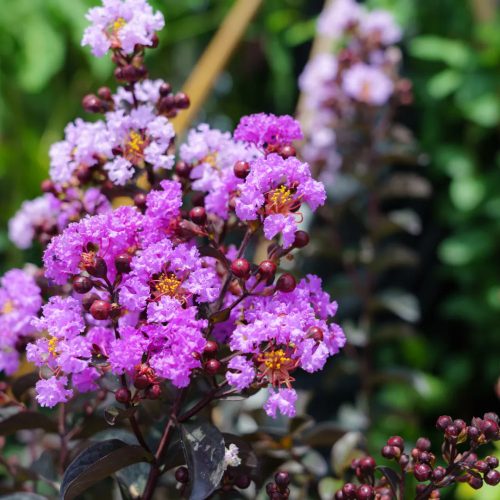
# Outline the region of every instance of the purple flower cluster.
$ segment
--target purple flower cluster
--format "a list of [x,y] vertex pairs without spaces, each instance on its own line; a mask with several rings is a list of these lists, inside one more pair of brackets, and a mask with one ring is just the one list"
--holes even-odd
[[[50,180],[44,181],[42,198],[25,203],[10,223],[11,240],[24,249],[36,238],[43,246],[45,306],[32,277],[14,269],[3,278],[0,293],[1,321],[7,333],[0,342],[0,367],[9,374],[17,369],[19,345],[26,345],[27,360],[39,368],[40,378],[36,386],[38,404],[49,407],[69,401],[78,393],[109,389],[109,377],[116,380],[115,400],[130,406],[161,397],[167,383],[178,388],[188,387],[196,377],[205,377],[220,390],[269,389],[266,414],[294,416],[297,397],[291,376],[295,370],[318,371],[346,342],[340,327],[331,322],[337,307],[322,290],[320,280],[311,275],[297,285],[293,276],[279,272],[280,259],[309,242],[308,234],[298,229],[305,209],[313,211],[325,203],[325,187],[313,178],[308,164],[297,158],[294,142],[304,138],[299,124],[294,118],[262,113],[243,117],[233,134],[202,124],[190,131],[175,163],[175,133],[169,119],[190,104],[185,93],[173,94],[169,84],[161,80],[148,80],[143,60],[144,47],[156,45],[155,31],[163,26],[163,19],[143,0],[104,0],[103,6],[91,9],[88,16],[92,23],[85,33],[83,42],[99,57],[112,49],[116,78],[123,84],[114,95],[107,86],[82,99],[85,110],[103,115],[91,123],[78,118],[66,127],[64,139],[50,149]],[[244,257],[253,237],[261,234],[270,242],[267,259],[254,267]],[[336,68],[328,68],[331,77],[336,79]]]
[[15,372],[18,367],[22,350],[27,340],[35,331],[31,323],[38,313],[42,304],[41,292],[34,279],[28,272],[20,269],[11,269],[0,280],[0,370],[9,375]]
[[336,150],[337,146],[336,132],[357,117],[361,105],[378,109],[385,107],[396,94],[399,77],[397,69],[399,58],[395,56],[397,49],[392,45],[400,41],[402,34],[391,13],[383,10],[368,10],[354,0],[338,0],[329,4],[321,14],[318,21],[318,31],[323,37],[337,41],[342,39],[342,44],[335,43],[336,51],[325,51],[318,54],[307,64],[299,80],[299,85],[305,97],[305,106],[304,119],[307,141],[302,151],[306,160],[322,167],[324,180],[339,168],[342,162]]
[[159,11],[155,13],[146,0],[103,0],[103,6],[90,9],[87,18],[92,24],[85,31],[81,45],[89,45],[94,55],[98,57],[104,56],[109,49],[120,50],[126,54],[130,54],[134,52],[136,45],[150,46],[154,44],[153,35],[164,27],[164,17]]

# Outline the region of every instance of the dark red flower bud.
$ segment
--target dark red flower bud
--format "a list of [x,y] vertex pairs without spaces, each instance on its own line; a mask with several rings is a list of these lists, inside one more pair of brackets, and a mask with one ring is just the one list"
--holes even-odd
[[139,193],[134,196],[134,202],[135,206],[142,210],[143,209],[146,207],[146,200],[147,198],[145,194],[143,193]]
[[119,402],[125,404],[129,403],[131,399],[131,395],[130,391],[126,388],[122,388],[124,387],[118,389],[115,393],[115,400]]
[[87,295],[82,298],[82,305],[85,311],[89,311],[92,304],[97,300],[99,300],[99,296],[97,294],[93,293],[88,295]]
[[97,94],[100,98],[106,101],[111,101],[112,99],[112,93],[109,87],[103,86],[98,89]]
[[214,341],[208,340],[204,349],[204,353],[212,353],[217,352],[218,348],[218,344]]
[[465,421],[461,419],[455,419],[453,423],[460,431],[460,432],[466,428],[467,426]]
[[186,93],[180,92],[175,95],[175,106],[179,109],[187,109],[190,105],[190,100]]
[[320,327],[314,326],[308,329],[308,337],[312,338],[317,342],[322,342],[324,338],[324,333],[323,331]]
[[295,239],[292,245],[296,248],[302,248],[308,245],[308,244],[310,240],[309,234],[305,231],[300,230],[295,232]]
[[344,500],[345,497],[344,496],[342,490],[338,490],[335,494],[334,497],[335,500]]
[[148,47],[153,48],[157,48],[159,44],[159,38],[157,34],[155,33],[154,32],[151,38],[151,45]]
[[108,319],[111,309],[111,305],[109,302],[102,300],[95,300],[92,304],[90,308],[90,312],[93,317],[98,320],[104,320]]
[[387,445],[382,448],[381,453],[382,456],[387,459],[394,459],[398,455],[399,449],[393,446]]
[[274,277],[275,273],[276,273],[277,267],[275,263],[273,261],[269,260],[263,260],[259,265],[258,270],[261,277],[266,281]]
[[296,149],[291,145],[285,145],[280,148],[279,152],[280,156],[281,156],[286,159],[293,156],[296,156]]
[[483,485],[483,480],[479,477],[475,477],[477,476],[470,475],[468,478],[468,484],[474,489],[480,489]]
[[356,499],[357,487],[352,483],[347,483],[342,487],[343,498],[348,499]]
[[168,112],[174,109],[175,105],[175,99],[174,95],[170,94],[161,98],[158,104],[159,111],[162,113]]
[[187,163],[184,161],[178,161],[175,166],[175,172],[179,177],[184,178],[189,178],[189,177],[191,170],[191,166]]
[[452,420],[450,416],[441,416],[437,419],[436,426],[437,430],[445,431],[448,426],[452,424]]
[[222,366],[219,360],[213,358],[206,361],[204,367],[206,372],[210,375],[215,375],[219,373],[221,369]]
[[42,181],[41,186],[41,190],[45,193],[53,193],[56,191],[55,186],[55,185],[50,179],[46,179]]
[[445,435],[447,439],[455,439],[459,436],[460,432],[460,430],[454,425],[452,424],[447,427],[446,426]]
[[161,385],[157,384],[153,384],[153,385],[149,387],[146,391],[146,398],[150,399],[151,400],[155,400],[159,399],[162,393]]
[[240,179],[244,179],[247,177],[250,172],[250,165],[248,162],[244,161],[237,161],[234,166],[234,173],[236,177]]
[[276,289],[282,292],[289,293],[293,291],[296,287],[296,281],[294,277],[290,274],[288,273],[283,273],[279,278],[276,284]]
[[134,387],[135,387],[140,390],[146,389],[150,385],[150,381],[146,375],[144,374],[139,374],[135,377],[134,382]]
[[398,462],[402,468],[406,468],[410,461],[408,454],[402,454],[399,458]]
[[429,479],[432,473],[432,471],[431,467],[427,464],[417,464],[414,468],[414,474],[415,478],[419,481],[425,481]]
[[126,273],[130,272],[131,268],[131,265],[132,257],[130,254],[126,253],[121,253],[123,254],[118,255],[115,260],[115,264],[116,270],[120,273]]
[[387,444],[390,446],[393,446],[398,448],[402,451],[404,448],[404,439],[400,436],[392,436],[387,440]]
[[160,96],[164,97],[168,95],[172,92],[172,87],[170,83],[166,82],[165,82],[160,85],[159,92]]
[[484,476],[484,480],[488,485],[493,486],[495,486],[499,484],[500,480],[500,472],[496,470],[491,470]]
[[486,461],[480,460],[479,460],[475,462],[474,467],[477,470],[482,473],[484,473],[490,470],[490,468]]
[[91,113],[98,113],[103,111],[104,107],[102,102],[97,96],[92,94],[88,94],[83,97],[82,102],[82,106],[85,111]]
[[489,467],[493,469],[498,467],[499,463],[499,461],[497,457],[493,456],[487,456],[484,460],[488,463]]
[[196,224],[200,225],[204,225],[206,223],[207,217],[206,211],[204,207],[198,206],[193,208],[189,211],[189,216],[192,221]]
[[416,446],[419,450],[424,451],[430,451],[431,447],[431,443],[429,439],[424,437],[421,437],[417,439]]
[[91,276],[99,278],[104,278],[107,274],[107,267],[106,263],[102,257],[98,256],[94,256],[89,262],[85,263],[84,268]]
[[371,500],[375,497],[375,493],[373,487],[369,485],[365,484],[361,485],[358,489],[356,498],[359,500]]
[[486,420],[491,420],[498,424],[500,424],[500,420],[498,415],[496,413],[492,412],[487,412],[489,413],[485,413],[483,417]]
[[175,472],[175,479],[179,482],[183,484],[185,484],[189,482],[189,472],[187,468],[183,466],[178,468]]
[[250,264],[247,260],[243,258],[239,258],[232,262],[230,267],[233,274],[238,277],[244,279],[248,278],[250,271]]
[[288,472],[284,471],[279,471],[275,474],[274,478],[276,485],[280,488],[286,488],[290,483],[290,477]]
[[498,437],[499,429],[499,427],[497,423],[492,420],[484,420],[482,425],[480,429],[481,431],[484,435],[487,440],[489,440],[494,439]]
[[75,276],[73,279],[73,288],[76,292],[80,294],[84,294],[90,291],[93,287],[93,285],[92,280],[85,276]]
[[359,466],[364,473],[367,474],[371,474],[374,470],[376,466],[376,463],[373,457],[369,456],[366,456],[361,459],[359,463]]
[[446,475],[446,470],[444,467],[440,466],[437,466],[432,473],[432,479],[437,482],[441,481]]

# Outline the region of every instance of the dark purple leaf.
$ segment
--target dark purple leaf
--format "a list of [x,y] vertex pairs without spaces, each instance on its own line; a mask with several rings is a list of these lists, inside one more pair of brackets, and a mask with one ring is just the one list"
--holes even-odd
[[57,432],[57,424],[44,414],[31,411],[22,411],[5,419],[0,422],[0,435],[10,435],[20,430],[33,429],[42,429],[48,432]]

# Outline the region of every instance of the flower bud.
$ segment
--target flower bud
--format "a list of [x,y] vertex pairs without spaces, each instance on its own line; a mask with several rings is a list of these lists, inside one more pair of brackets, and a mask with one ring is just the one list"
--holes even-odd
[[154,384],[146,390],[146,398],[150,399],[151,400],[156,400],[160,398],[162,391],[161,386],[158,384]]
[[209,340],[206,344],[204,349],[204,353],[213,353],[217,352],[218,348],[218,344],[214,341]]
[[179,109],[187,109],[190,105],[190,100],[186,93],[180,92],[175,95],[175,106]]
[[147,199],[146,195],[143,193],[139,193],[134,196],[134,202],[135,206],[142,210],[143,209],[146,207],[146,203]]
[[119,402],[125,404],[129,403],[131,399],[131,395],[130,391],[126,388],[122,388],[124,387],[118,389],[115,393],[115,400]]
[[300,230],[295,232],[295,239],[292,245],[296,248],[302,248],[308,245],[308,244],[310,240],[309,234],[305,231]]
[[296,149],[291,145],[285,145],[280,148],[279,152],[280,156],[281,156],[285,159],[289,158],[293,156],[296,156]]
[[499,461],[497,457],[493,456],[487,456],[484,460],[488,463],[489,467],[493,469],[498,467],[499,463]]
[[269,260],[264,260],[259,264],[258,271],[260,275],[263,279],[267,281],[272,278],[273,278],[276,272],[277,268],[276,264],[273,261]]
[[372,474],[376,466],[376,463],[373,457],[369,456],[366,456],[361,459],[359,463],[359,466],[364,474]]
[[204,367],[206,372],[210,375],[215,375],[219,373],[221,369],[222,365],[221,364],[217,359],[213,358],[206,361]]
[[348,499],[356,499],[357,487],[352,483],[347,483],[342,487],[343,498]]
[[139,374],[135,377],[134,382],[134,387],[140,390],[146,389],[150,384],[150,382],[148,378],[145,374]]
[[433,481],[438,482],[442,480],[446,475],[446,470],[444,467],[440,466],[437,466],[432,473],[432,477]]
[[250,172],[250,165],[248,162],[244,161],[237,161],[234,166],[234,173],[236,177],[240,179],[244,179],[247,177]]
[[193,208],[189,211],[189,216],[192,221],[196,224],[200,225],[204,225],[206,223],[207,217],[206,211],[204,207],[198,206]]
[[432,473],[432,471],[431,467],[427,464],[417,464],[414,468],[414,475],[417,480],[418,481],[422,482],[423,481],[427,481],[430,477]]
[[357,497],[356,495],[357,500],[371,500],[374,498],[375,494],[373,487],[369,485],[365,484],[359,487],[357,493]]
[[381,453],[382,456],[387,459],[394,459],[398,455],[399,449],[393,446],[387,445],[382,448]]
[[388,439],[387,443],[389,446],[393,446],[398,448],[402,451],[404,448],[404,441],[402,437],[398,436],[393,436]]
[[309,328],[307,335],[311,338],[317,342],[322,342],[324,338],[324,333],[322,329],[316,326],[312,326],[314,327]]
[[92,94],[88,94],[83,97],[82,102],[82,106],[85,111],[91,113],[98,113],[104,111],[104,107],[102,101],[96,96]]
[[452,424],[452,420],[450,416],[440,416],[437,421],[436,423],[436,427],[438,430],[445,431],[448,426]]
[[105,86],[103,86],[99,88],[97,92],[98,97],[106,101],[111,101],[112,99],[112,94],[110,88]]
[[468,479],[468,484],[474,489],[480,489],[483,485],[483,480],[479,477],[475,477],[477,476],[470,475]]
[[131,263],[132,257],[130,254],[126,253],[121,253],[123,254],[118,255],[115,260],[115,264],[116,270],[120,273],[126,273],[130,272],[131,268]]
[[491,470],[484,476],[484,480],[488,485],[493,486],[495,486],[499,484],[500,480],[500,472],[496,470]]
[[78,275],[73,278],[73,283],[72,281],[74,291],[80,294],[84,294],[90,291],[93,287],[93,285],[92,280],[85,276],[82,276]]
[[289,293],[293,291],[296,287],[296,281],[294,277],[290,274],[288,273],[283,273],[278,280],[276,285],[276,289],[280,291],[285,293]]
[[183,484],[185,484],[189,482],[189,472],[187,468],[183,466],[178,468],[175,472],[175,479],[179,482]]
[[184,161],[178,161],[175,166],[175,172],[179,177],[184,178],[189,178],[190,172],[191,172],[191,168],[189,164]]
[[250,486],[251,482],[251,478],[247,475],[246,474],[238,476],[235,480],[235,484],[238,488],[242,489],[246,489]]
[[288,472],[284,471],[279,471],[275,474],[274,478],[276,485],[280,488],[286,488],[290,483],[290,477]]
[[172,87],[170,83],[166,82],[165,82],[160,85],[159,92],[160,96],[164,97],[168,95],[172,92]]
[[102,257],[98,256],[94,256],[92,260],[84,264],[85,269],[92,277],[102,278],[106,277],[107,273],[107,267],[106,263]]
[[249,275],[250,271],[250,263],[245,258],[240,258],[235,260],[231,264],[231,272],[236,276],[243,279],[247,279]]
[[431,443],[429,439],[424,437],[421,437],[417,439],[416,446],[419,450],[424,451],[430,451],[431,447]]
[[111,309],[111,305],[109,302],[102,300],[95,300],[92,304],[90,308],[90,312],[93,317],[98,320],[104,320],[108,319]]

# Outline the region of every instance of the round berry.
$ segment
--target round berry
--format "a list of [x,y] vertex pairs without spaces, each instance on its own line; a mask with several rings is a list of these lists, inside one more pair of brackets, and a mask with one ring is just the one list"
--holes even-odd
[[248,278],[250,271],[250,264],[247,259],[242,258],[234,260],[231,264],[231,272],[236,276],[244,279]]
[[491,470],[484,476],[484,480],[488,485],[493,486],[495,486],[499,484],[500,480],[500,472],[496,470]]
[[185,484],[189,482],[189,472],[187,468],[188,467],[183,466],[178,468],[175,472],[175,479],[179,482]]
[[206,223],[207,217],[206,211],[204,207],[200,206],[196,206],[189,211],[189,216],[192,221],[196,224],[200,225],[204,225]]
[[276,485],[280,488],[286,488],[290,483],[290,477],[288,472],[284,471],[278,471],[275,475],[274,477]]
[[190,100],[186,93],[180,92],[175,95],[175,106],[180,109],[187,109],[190,105]]
[[260,275],[263,279],[268,280],[272,278],[275,274],[277,269],[277,266],[273,261],[269,260],[263,260],[259,265],[258,270]]
[[371,500],[374,498],[375,494],[373,487],[369,485],[365,484],[361,485],[358,489],[356,498],[359,500]]
[[98,320],[104,320],[108,319],[111,309],[111,305],[109,302],[102,300],[95,300],[90,307],[90,312],[93,317]]
[[244,161],[237,161],[234,166],[233,170],[236,177],[240,179],[245,179],[248,175],[250,172],[250,165],[248,162]]
[[282,292],[289,293],[293,291],[296,287],[296,282],[295,278],[289,273],[285,273],[280,276],[280,277],[277,282],[276,286],[277,290],[281,291]]
[[431,467],[427,464],[417,464],[414,468],[414,474],[415,478],[419,481],[425,481],[429,479],[432,473],[432,471]]
[[218,344],[214,341],[210,340],[206,343],[204,350],[204,353],[213,353],[217,352],[218,348]]
[[452,420],[450,416],[441,416],[437,419],[436,426],[437,430],[445,431],[448,426],[452,424]]
[[191,172],[191,168],[189,164],[184,161],[178,161],[175,166],[175,172],[179,177],[184,178],[189,178],[190,172]]
[[347,483],[342,487],[343,498],[350,499],[356,499],[357,487],[352,483]]
[[372,473],[376,467],[376,463],[373,457],[369,456],[365,456],[367,457],[364,457],[360,460],[359,465],[360,469],[366,474]]
[[205,371],[210,375],[216,375],[220,371],[222,366],[220,362],[217,359],[213,358],[208,360],[205,363]]
[[249,487],[251,483],[251,478],[247,475],[241,475],[236,478],[235,483],[237,487],[241,489],[245,489]]
[[404,441],[402,437],[400,436],[393,436],[388,439],[387,443],[389,446],[393,446],[398,448],[401,450],[405,449],[404,448]]
[[119,402],[125,404],[129,403],[131,398],[131,394],[129,390],[126,388],[124,388],[123,387],[118,389],[115,393],[115,400]]
[[131,268],[131,265],[132,257],[130,254],[126,253],[121,253],[123,254],[118,255],[115,260],[115,266],[117,271],[121,273],[126,273],[130,272]]
[[309,234],[305,231],[299,230],[295,232],[295,239],[292,245],[296,248],[302,248],[308,245],[308,244],[310,240]]
[[76,276],[73,280],[73,287],[74,291],[80,294],[84,294],[88,292],[93,288],[93,284],[91,279],[85,276]]

